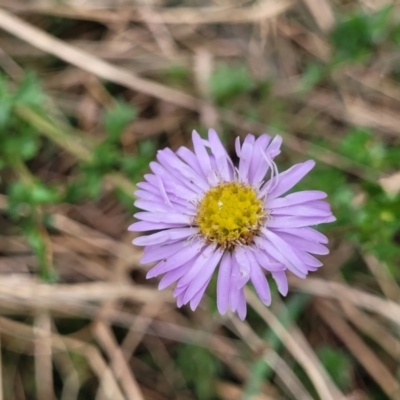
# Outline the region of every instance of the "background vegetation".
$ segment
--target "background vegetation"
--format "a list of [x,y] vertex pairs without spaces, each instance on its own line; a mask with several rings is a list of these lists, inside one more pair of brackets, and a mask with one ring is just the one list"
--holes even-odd
[[[1,350],[0,400],[146,399],[227,399],[306,399],[400,399],[400,194],[400,6],[393,0],[210,0],[206,1],[60,0],[0,0],[0,336]],[[272,307],[263,307],[249,288],[247,292],[249,315],[244,323],[232,314],[224,317],[217,314],[212,287],[197,312],[176,308],[171,291],[158,292],[155,280],[145,281],[146,270],[138,263],[142,250],[129,244],[133,236],[126,231],[134,212],[132,192],[159,148],[189,145],[193,127],[204,134],[209,126],[217,129],[231,152],[236,135],[268,133],[284,136],[284,150],[278,161],[280,169],[312,157],[318,165],[299,187],[326,190],[338,222],[322,229],[330,238],[331,255],[323,257],[324,267],[304,281],[292,278],[290,294],[283,300],[274,288]]]

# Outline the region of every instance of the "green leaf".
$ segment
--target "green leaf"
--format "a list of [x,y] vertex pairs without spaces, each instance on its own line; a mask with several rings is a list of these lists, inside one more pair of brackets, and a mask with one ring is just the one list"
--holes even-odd
[[59,202],[60,197],[55,189],[45,185],[39,181],[38,183],[34,184],[30,192],[30,199],[33,204],[50,204]]
[[387,151],[383,144],[376,139],[370,130],[361,128],[355,128],[350,130],[342,141],[339,146],[339,151],[344,155],[362,164],[377,168],[380,168],[385,162]]
[[372,43],[372,41],[368,16],[364,14],[357,14],[342,22],[338,23],[331,35],[331,40],[334,47],[340,56],[353,60],[358,59],[367,53]]
[[317,353],[323,364],[335,383],[343,390],[347,390],[351,387],[352,373],[352,362],[348,355],[340,350],[335,348],[330,347],[326,345],[318,349]]
[[387,5],[377,12],[371,16],[370,21],[370,28],[372,40],[376,43],[381,42],[386,38],[389,33],[390,25],[390,18],[392,14],[393,9],[393,5]]
[[154,157],[156,149],[154,142],[148,140],[139,142],[138,146],[139,150],[139,154],[133,155],[125,156],[120,160],[122,169],[130,178],[136,179],[137,175],[142,173],[148,166],[150,162]]
[[104,122],[105,128],[109,136],[108,137],[109,141],[113,142],[117,141],[120,137],[123,131],[134,118],[136,117],[137,113],[136,109],[129,104],[122,101],[117,101],[114,106],[114,107],[107,110],[105,115]]
[[17,181],[16,183],[10,184],[8,188],[9,202],[9,207],[13,209],[18,208],[21,203],[24,203],[31,206],[42,204],[51,204],[59,202],[60,196],[55,188],[50,187],[46,185],[39,181],[35,181],[34,183],[26,183],[22,181]]
[[86,195],[90,198],[95,199],[99,198],[100,195],[102,191],[102,175],[95,171],[89,171],[91,172],[87,173],[84,179],[84,190]]
[[[28,160],[34,157],[37,153],[39,149],[39,140],[37,136],[31,135],[31,132],[24,126],[19,126],[20,132],[9,132],[7,136],[2,140],[2,145],[0,148],[0,154],[3,154],[5,159],[11,164],[17,160]],[[11,127],[9,127],[10,130],[15,130]]]
[[298,88],[300,91],[307,92],[311,90],[322,80],[324,73],[323,66],[318,63],[313,62],[306,66],[305,70]]
[[[11,115],[11,111],[13,103],[13,96],[9,88],[9,84],[7,80],[4,75],[0,73],[0,127],[5,127],[9,121]],[[0,136],[2,135],[0,132]]]
[[30,71],[28,71],[24,76],[23,80],[20,85],[15,95],[15,102],[18,104],[22,104],[31,106],[36,105],[41,105],[44,100],[44,94],[42,90],[39,82],[35,73]]
[[248,92],[253,89],[255,85],[246,68],[244,65],[228,66],[230,65],[220,65],[210,77],[210,89],[212,97],[219,103],[223,103],[232,98],[244,93]]
[[173,65],[165,71],[165,78],[168,84],[173,86],[182,87],[183,87],[184,84],[186,87],[190,78],[190,71],[186,66],[182,65]]
[[206,349],[197,346],[189,345],[180,345],[177,356],[177,364],[189,385],[192,386],[199,400],[208,400],[213,398],[213,384],[220,369],[219,361]]
[[374,14],[369,14],[362,12],[353,15],[343,21],[338,23],[331,35],[332,43],[339,57],[351,60],[359,60],[369,55],[373,47],[381,42],[388,37],[393,30],[390,25],[390,18],[393,7],[389,5],[384,7]]

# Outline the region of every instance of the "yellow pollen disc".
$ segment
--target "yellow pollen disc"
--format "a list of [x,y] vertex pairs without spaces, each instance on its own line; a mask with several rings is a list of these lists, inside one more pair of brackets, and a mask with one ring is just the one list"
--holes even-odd
[[245,244],[249,244],[253,242],[253,238],[260,228],[263,219],[265,215],[263,205],[263,201],[257,198],[256,192],[251,186],[236,182],[229,182],[227,183],[222,183],[216,187],[212,188],[208,191],[200,202],[197,211],[196,222],[202,235],[209,241],[218,243],[225,248],[229,249],[240,243]]

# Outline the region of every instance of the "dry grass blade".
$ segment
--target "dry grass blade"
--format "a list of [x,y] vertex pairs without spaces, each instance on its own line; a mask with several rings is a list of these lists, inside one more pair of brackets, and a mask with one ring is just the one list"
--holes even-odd
[[5,0],[0,0],[0,6],[9,9],[18,13],[40,14],[70,18],[78,20],[81,19],[91,21],[96,21],[106,23],[118,22],[120,20],[120,16],[114,12],[106,10],[66,6],[62,4],[48,4],[42,3],[30,4],[26,4],[12,0],[11,1]]
[[[155,24],[159,23],[168,24],[184,24],[189,25],[194,24],[235,23],[251,23],[276,18],[287,10],[293,5],[293,1],[283,0],[278,2],[268,1],[265,0],[252,6],[242,7],[229,6],[209,7],[188,7],[158,8],[157,11],[146,16],[146,21]],[[20,12],[33,12],[67,17],[76,19],[80,18],[102,22],[118,22],[120,17],[114,13],[106,10],[91,9],[88,7],[81,9],[59,5],[46,6],[34,5],[23,6],[19,4],[6,3],[5,6]],[[143,17],[143,10],[144,5],[126,9],[126,15],[125,19],[135,21],[141,21]]]
[[400,306],[392,301],[383,299],[377,296],[355,289],[353,289],[343,284],[315,278],[308,278],[305,280],[301,280],[297,278],[290,278],[290,285],[294,288],[306,293],[308,293],[319,296],[335,299],[342,302],[348,302],[361,308],[374,312],[383,316],[397,325],[400,325]]
[[15,36],[48,53],[52,54],[65,61],[99,77],[110,81],[164,100],[188,109],[197,110],[198,106],[198,100],[191,96],[165,86],[139,77],[121,68],[116,67],[89,54],[65,43],[65,42],[54,37],[5,11],[0,8],[0,27]]
[[382,177],[379,181],[379,182],[382,187],[388,194],[392,195],[396,195],[400,190],[400,172],[395,172],[395,173],[388,175],[390,176]]
[[400,120],[398,114],[390,110],[374,106],[359,98],[348,98],[345,104],[338,100],[334,94],[321,91],[315,92],[312,96],[308,97],[306,101],[309,106],[328,114],[340,121],[344,121],[353,125],[380,130],[395,137],[400,133],[399,124]]
[[[16,112],[20,117],[30,122],[34,126],[45,134],[55,143],[75,156],[79,160],[89,161],[93,154],[86,144],[82,139],[83,135],[78,132],[72,133],[66,126],[63,131],[58,128],[48,120],[31,109],[24,107],[17,107]],[[1,9],[0,14],[1,16]]]
[[[99,77],[124,86],[133,90],[148,94],[154,97],[190,110],[207,112],[211,115],[216,115],[216,110],[207,102],[186,94],[182,92],[137,76],[126,70],[115,66],[61,41],[16,17],[0,9],[0,27],[12,34],[40,49]],[[88,159],[90,155],[89,150],[82,145],[78,146],[59,129],[31,110],[20,108],[17,112],[23,117],[44,131],[54,141],[82,159]],[[286,145],[295,150],[304,152],[309,146],[312,151],[312,156],[323,162],[341,169],[349,170],[348,161],[330,151],[323,149],[297,138],[293,135],[285,134]],[[248,127],[255,132],[265,132],[265,125],[250,121],[232,112],[222,111],[219,116],[229,123],[244,129]],[[364,179],[375,181],[376,170],[372,176],[367,168],[355,168],[353,172]],[[113,182],[118,181],[118,186],[128,190],[133,187],[123,176],[117,174],[109,179]],[[321,107],[322,101],[314,101],[316,107]],[[394,121],[388,125],[393,128]],[[344,115],[340,109],[340,118]],[[331,110],[331,105],[327,108]]]
[[264,360],[270,367],[274,369],[277,375],[277,379],[283,383],[280,384],[287,388],[288,392],[292,394],[293,399],[312,400],[312,397],[304,386],[301,380],[297,376],[294,372],[291,366],[281,357],[275,351],[269,350],[264,356]]
[[45,312],[41,312],[35,319],[35,326],[34,330],[36,338],[35,341],[35,372],[37,391],[37,398],[45,400],[51,400],[54,398],[53,387],[52,355],[51,343],[49,339],[51,335],[51,321],[49,315]]
[[19,80],[23,77],[24,72],[22,68],[12,59],[4,49],[0,48],[0,64],[2,69],[14,79],[18,81]]
[[139,10],[139,12],[142,16],[142,18],[147,25],[149,29],[152,33],[162,52],[168,57],[172,57],[177,55],[177,47],[171,34],[163,22],[158,12],[155,11],[154,8],[150,7],[147,5],[143,5]]
[[[0,400],[3,400],[3,363],[2,352],[0,352]],[[0,348],[2,347],[1,338],[1,330],[0,333]]]
[[[65,351],[66,346],[69,351],[79,353],[84,356],[101,383],[101,390],[105,395],[108,400],[125,400],[114,377],[97,348],[84,342],[72,338],[60,336],[53,333],[48,338],[51,346],[54,352]],[[34,343],[37,334],[48,334],[38,328],[35,330],[29,325],[14,321],[0,316],[0,330],[2,334],[12,339],[16,337],[22,341]],[[12,341],[9,341],[9,345],[12,345]]]
[[247,23],[260,21],[277,17],[291,7],[293,3],[285,0],[278,3],[269,1],[264,1],[257,3],[253,6],[232,8],[233,7],[187,8],[178,8],[158,11],[157,16],[154,20],[150,19],[151,23],[161,21],[167,24],[198,24],[221,23]]
[[[78,399],[79,392],[80,386],[80,377],[78,372],[73,363],[66,346],[64,346],[64,350],[57,353],[53,353],[53,359],[56,366],[63,379],[63,387],[61,396],[59,400],[74,400]],[[61,346],[65,343],[60,343]]]
[[[18,115],[41,131],[46,136],[79,159],[84,160],[89,160],[92,153],[92,146],[88,146],[88,141],[81,139],[86,136],[78,131],[72,131],[65,126],[63,130],[34,111],[25,107],[18,107],[16,111]],[[285,145],[294,151],[304,153],[306,150],[314,158],[326,164],[345,171],[350,171],[355,175],[367,181],[374,182],[383,174],[373,168],[358,164],[351,160],[332,151],[313,144],[288,133],[284,133],[285,141]],[[247,120],[243,117],[231,111],[221,111],[219,115],[221,119],[238,128],[245,130],[249,130],[255,133],[264,133],[265,129],[265,125],[255,121]],[[105,178],[114,187],[118,187],[123,190],[130,196],[136,188],[129,180],[119,173],[107,174]],[[216,121],[218,117],[218,111],[207,102],[202,102],[199,106],[201,114],[207,114],[210,119]],[[1,207],[1,197],[0,199],[0,209]],[[166,123],[163,121],[163,127]]]
[[390,275],[389,270],[387,266],[384,262],[380,262],[373,254],[369,253],[363,253],[362,255],[367,265],[371,272],[375,277],[377,282],[381,288],[383,293],[388,299],[393,301],[397,303],[400,299],[400,289],[395,281],[394,277]]
[[335,400],[344,399],[343,395],[331,380],[308,343],[299,331],[294,332],[290,332],[283,326],[272,312],[262,304],[258,298],[251,291],[246,288],[245,291],[247,300],[249,304],[260,316],[264,320],[280,339],[283,344],[304,369],[313,383],[321,399],[328,400]]
[[[284,359],[275,351],[271,348],[264,350],[261,357],[265,362],[268,365],[274,370],[281,385],[291,394],[294,399],[300,398],[303,400],[312,400],[312,396],[297,377]],[[238,318],[232,318],[229,322],[234,326],[242,338],[246,343],[256,354],[260,352],[260,349],[264,348],[266,344],[254,331],[247,322],[239,320]]]
[[[219,381],[216,385],[216,390],[221,399],[226,400],[243,400],[243,391],[239,385],[233,384],[229,382]],[[276,400],[278,398],[263,394],[252,396],[252,400]]]
[[316,306],[319,314],[335,333],[345,344],[348,348],[378,384],[390,399],[396,400],[400,400],[400,385],[385,365],[369,347],[365,343],[353,329],[325,303],[321,303]]
[[127,260],[134,260],[138,261],[139,251],[133,247],[112,238],[95,230],[77,222],[61,214],[54,214],[53,216],[54,226],[60,231],[80,239],[85,242],[102,249],[117,257]]
[[376,321],[349,303],[341,303],[341,306],[347,319],[362,332],[367,336],[368,336],[383,348],[389,356],[390,356],[400,363],[400,340],[395,337],[379,320]]
[[131,400],[144,400],[143,395],[125,359],[120,347],[117,344],[109,327],[100,321],[95,323],[94,328],[94,335],[100,343],[110,359],[110,364],[111,368],[114,372],[115,376],[120,382],[127,396]]
[[324,32],[329,32],[334,27],[335,23],[335,17],[332,9],[329,0],[302,0],[307,6],[314,18],[320,29]]
[[140,302],[163,302],[170,298],[169,294],[164,292],[160,292],[156,289],[152,289],[139,286],[133,287],[127,284],[107,283],[96,282],[70,285],[66,284],[60,284],[48,285],[44,283],[28,279],[16,277],[8,277],[2,276],[0,279],[0,298],[44,307],[59,304],[86,302],[101,302],[107,300],[128,298]]
[[[400,400],[399,383],[394,371],[400,359],[400,291],[395,273],[390,273],[397,262],[399,191],[399,117],[396,113],[400,102],[398,63],[398,24],[389,16],[400,11],[400,4],[373,14],[387,0],[251,0],[172,1],[168,0],[62,0],[0,0],[0,114],[0,233],[0,399],[76,400],[82,398],[101,400],[156,400],[205,398],[277,400],[364,400],[382,392],[390,399]],[[161,147],[190,147],[189,134],[194,127],[204,134],[207,126],[216,128],[236,166],[234,138],[250,132],[257,136],[265,132],[283,135],[282,155],[277,160],[280,170],[309,157],[321,163],[306,179],[312,188],[326,191],[338,222],[327,232],[331,254],[324,259],[323,279],[290,279],[291,289],[308,294],[292,294],[286,306],[275,297],[271,308],[263,306],[252,289],[245,290],[249,305],[248,319],[242,322],[235,316],[217,316],[215,278],[195,313],[186,306],[177,309],[174,294],[185,288],[156,290],[157,280],[145,280],[148,267],[139,265],[143,250],[130,245],[133,234],[124,229],[132,218],[131,194]],[[351,231],[361,245],[359,249],[341,233]],[[377,258],[385,248],[387,275]],[[345,266],[346,283],[339,280],[339,268]],[[333,360],[344,366],[344,371],[331,370]],[[39,280],[38,275],[59,281],[49,284]],[[347,365],[341,347],[352,355]],[[182,271],[174,269],[163,283]],[[352,30],[357,43],[346,39]],[[200,393],[208,384],[209,396]]]
[[[141,78],[121,68],[116,67],[49,35],[39,29],[0,9],[0,26],[16,36],[35,46],[101,78],[120,84],[137,91],[142,92],[187,109],[196,110],[213,110],[212,106],[206,102],[177,90],[171,89],[166,86]],[[30,110],[23,109],[20,112],[38,125],[44,125],[45,131],[56,138],[66,149],[73,147],[72,151],[86,159],[89,155],[83,148],[75,149],[75,144],[60,134],[60,130],[55,128],[41,118]],[[228,122],[243,127],[250,125],[255,132],[262,132],[266,129],[264,125],[246,121],[241,117],[230,112],[222,112],[221,117]],[[312,155],[324,162],[340,167],[342,163],[339,159],[336,163],[332,154],[323,157],[317,149]],[[292,142],[291,148],[302,149],[305,143],[291,135],[286,135],[288,146]],[[363,178],[368,179],[369,174],[363,173]],[[126,187],[130,185],[124,183]]]

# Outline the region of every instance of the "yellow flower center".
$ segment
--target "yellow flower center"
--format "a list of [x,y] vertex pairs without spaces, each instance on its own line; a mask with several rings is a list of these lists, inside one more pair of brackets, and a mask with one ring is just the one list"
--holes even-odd
[[249,244],[253,242],[253,237],[259,230],[265,215],[263,205],[263,201],[257,198],[257,193],[251,186],[236,182],[223,183],[209,190],[199,204],[197,212],[196,221],[200,231],[207,241],[219,243],[222,247],[229,249],[233,248],[236,244]]

